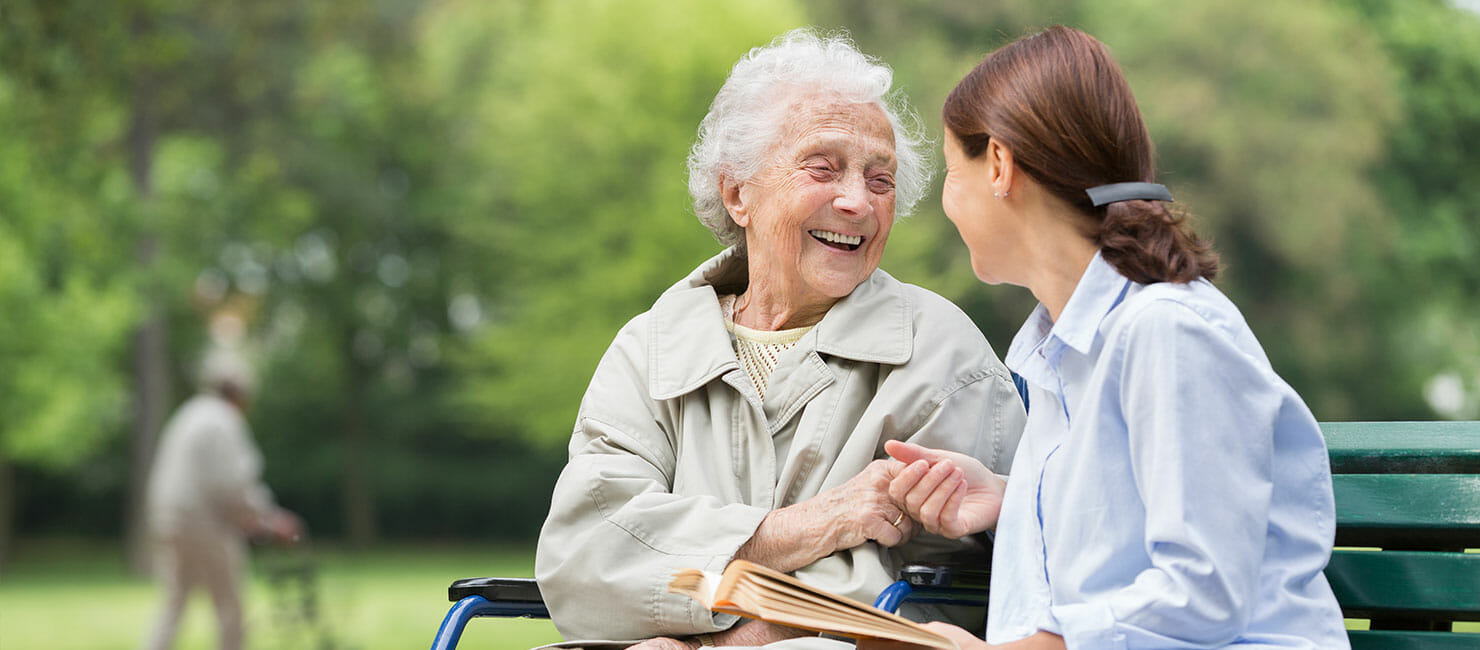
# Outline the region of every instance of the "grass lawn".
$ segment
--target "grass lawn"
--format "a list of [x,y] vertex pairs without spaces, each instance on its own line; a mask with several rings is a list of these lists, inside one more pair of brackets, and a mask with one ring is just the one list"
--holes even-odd
[[[446,587],[454,578],[490,575],[533,576],[533,547],[394,546],[361,552],[316,548],[295,554],[268,548],[257,549],[247,600],[249,647],[254,650],[401,650],[428,647],[447,608]],[[19,545],[0,581],[0,650],[133,650],[139,647],[152,624],[158,604],[155,588],[148,580],[127,574],[118,545],[67,541],[30,541]],[[549,621],[479,619],[469,624],[458,647],[473,650],[523,650],[560,639]],[[176,645],[177,650],[214,649],[215,624],[208,598],[198,593],[188,608]],[[318,617],[305,621],[299,601],[305,590],[268,582],[274,568],[312,566],[312,581],[288,584],[311,585],[318,598]],[[1460,623],[1455,630],[1480,633],[1480,623]],[[1348,620],[1348,628],[1365,629],[1366,621]]]
[[[454,578],[489,575],[533,576],[532,544],[527,548],[408,546],[353,552],[319,547],[297,554],[264,548],[256,550],[247,600],[248,647],[255,650],[336,649],[365,650],[427,648],[447,608],[446,587]],[[19,544],[0,580],[0,649],[133,650],[140,646],[153,623],[159,600],[152,582],[126,572],[118,545],[63,541],[32,541]],[[560,639],[549,621],[479,619],[469,624],[458,647],[473,650],[522,650]],[[201,592],[189,603],[176,645],[177,650],[214,649],[215,622],[209,599]],[[312,566],[313,580],[286,585],[311,585],[319,600],[317,624],[304,620],[298,598],[305,590],[268,582],[267,575],[273,567]]]

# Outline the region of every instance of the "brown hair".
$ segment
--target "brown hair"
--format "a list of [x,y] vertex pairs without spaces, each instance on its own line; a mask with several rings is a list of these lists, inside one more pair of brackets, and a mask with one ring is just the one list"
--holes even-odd
[[950,92],[943,109],[943,123],[961,144],[965,155],[973,159],[983,154],[993,137],[1009,148],[1020,170],[1088,218],[1088,227],[1105,260],[1130,279],[1142,283],[1189,282],[1200,277],[1214,278],[1219,268],[1217,254],[1185,224],[1185,215],[1172,213],[1161,201],[1127,200],[1095,208],[1085,191],[1089,188],[1117,182],[1154,182],[1154,149],[1127,80],[1104,44],[1080,30],[1056,26],[1006,45],[986,57]]

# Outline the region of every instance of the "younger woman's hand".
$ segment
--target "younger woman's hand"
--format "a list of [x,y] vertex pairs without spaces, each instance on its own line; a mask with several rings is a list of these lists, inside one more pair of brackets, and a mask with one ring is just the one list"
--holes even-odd
[[975,458],[956,452],[927,448],[916,444],[897,441],[887,441],[884,450],[904,466],[896,466],[889,488],[890,497],[927,531],[950,538],[957,538],[994,528],[1000,511],[1006,483]]

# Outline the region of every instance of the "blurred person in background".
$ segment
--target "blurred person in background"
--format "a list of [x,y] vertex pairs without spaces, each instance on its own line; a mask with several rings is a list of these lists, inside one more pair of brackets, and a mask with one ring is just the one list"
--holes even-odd
[[[641,640],[644,647],[681,649],[707,645],[848,645],[801,631],[711,613],[691,598],[666,591],[675,569],[719,570],[735,558],[751,560],[845,595],[870,600],[895,579],[900,563],[972,548],[974,542],[923,535],[889,496],[883,442],[898,439],[953,449],[1005,473],[1023,424],[1024,409],[1009,373],[969,317],[941,296],[897,280],[878,268],[897,210],[904,214],[925,192],[929,175],[918,128],[902,98],[892,93],[890,68],[860,53],[846,37],[795,30],[739,60],[703,118],[688,166],[696,214],[727,248],[663,293],[651,308],[622,327],[596,369],[580,409],[537,550],[536,575],[556,626],[566,639]],[[981,614],[921,608],[919,616],[953,615],[964,624],[980,624]]]
[[148,650],[171,648],[187,598],[196,587],[203,587],[213,599],[219,627],[219,647],[225,650],[242,649],[244,633],[242,593],[247,563],[247,538],[265,538],[281,543],[296,543],[304,532],[300,518],[276,504],[269,488],[261,481],[262,460],[245,417],[256,384],[252,369],[237,351],[217,346],[206,354],[199,377],[200,390],[174,413],[162,431],[150,476],[146,510],[154,551],[154,569],[164,597],[163,609],[148,640]]

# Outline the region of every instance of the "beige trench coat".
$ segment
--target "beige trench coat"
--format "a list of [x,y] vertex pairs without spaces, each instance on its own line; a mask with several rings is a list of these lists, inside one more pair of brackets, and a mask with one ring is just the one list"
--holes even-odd
[[[675,569],[722,570],[771,510],[799,502],[845,482],[883,454],[885,440],[899,439],[971,453],[999,474],[1007,472],[1026,416],[1009,374],[972,321],[946,299],[877,270],[829,312],[780,362],[770,379],[764,404],[736,359],[716,295],[743,291],[747,274],[744,259],[726,250],[662,294],[652,308],[622,328],[599,364],[581,405],[569,448],[569,461],[558,480],[538,545],[536,575],[557,628],[566,639],[632,639],[713,632],[734,624],[734,617],[712,614],[687,597],[666,592]],[[890,582],[901,562],[971,543],[922,534],[904,546],[888,550],[871,542],[827,557],[795,572],[802,580],[868,603]],[[773,437],[790,434],[790,452],[778,459]]]

